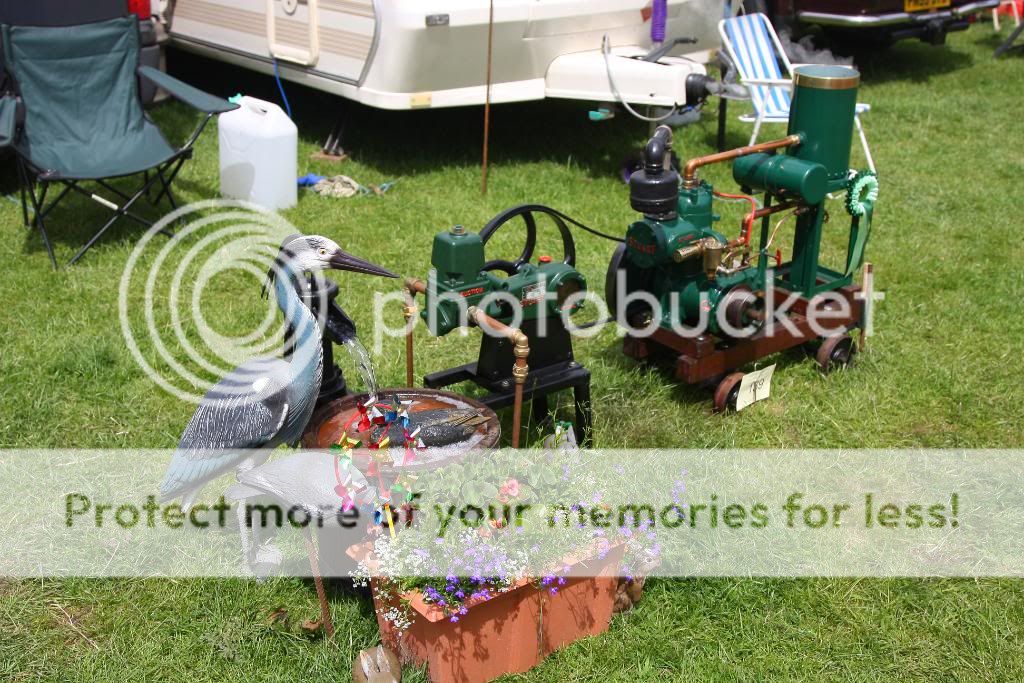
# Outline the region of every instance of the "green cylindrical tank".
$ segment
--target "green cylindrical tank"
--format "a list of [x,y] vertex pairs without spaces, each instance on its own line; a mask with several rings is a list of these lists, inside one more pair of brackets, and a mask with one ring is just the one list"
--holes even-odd
[[790,111],[789,134],[802,134],[803,142],[789,153],[800,159],[821,164],[826,168],[829,180],[845,179],[849,169],[849,162],[856,104],[860,75],[857,70],[844,66],[820,65],[808,65],[795,68],[793,97]]
[[823,200],[827,192],[828,177],[825,167],[818,163],[808,161],[788,155],[778,155],[759,153],[738,158],[733,164],[733,176],[737,183],[744,187],[779,194],[783,192],[796,195],[809,204],[818,204]]

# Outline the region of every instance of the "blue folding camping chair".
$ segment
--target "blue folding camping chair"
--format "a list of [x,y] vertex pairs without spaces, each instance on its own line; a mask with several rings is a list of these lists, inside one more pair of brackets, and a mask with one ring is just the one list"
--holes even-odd
[[[750,145],[755,143],[763,123],[788,123],[790,110],[793,68],[770,21],[764,14],[744,14],[722,20],[719,24],[719,31],[725,48],[738,73],[740,82],[749,90],[755,114],[740,116],[741,121],[754,124]],[[855,122],[869,168],[874,172],[875,166],[860,119],[860,114],[870,111],[870,104],[858,103],[856,107]]]

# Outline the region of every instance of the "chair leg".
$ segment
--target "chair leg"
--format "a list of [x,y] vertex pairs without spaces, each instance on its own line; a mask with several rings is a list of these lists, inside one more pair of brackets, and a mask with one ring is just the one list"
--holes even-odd
[[[157,176],[153,175],[132,195],[126,199],[122,205],[114,210],[114,214],[108,221],[71,260],[68,265],[74,265],[103,235],[120,217],[127,217],[152,228],[152,223],[134,214],[129,211],[133,204],[140,199],[157,180]],[[95,200],[97,198],[81,188],[75,186],[72,188]]]
[[[170,186],[173,182],[185,161],[185,157],[179,157],[176,162],[157,168],[155,172],[161,181],[162,189],[151,203],[155,206],[166,193],[173,208],[178,209],[177,204],[171,193]],[[166,179],[163,176],[163,171],[171,167],[171,171]]]
[[106,224],[90,239],[84,247],[80,249],[78,253],[69,261],[68,265],[74,265],[102,236],[122,215],[122,211],[117,211],[114,216],[110,218]]
[[869,168],[873,172],[877,172],[869,147],[868,142],[859,115],[855,115],[855,122]]
[[42,238],[53,267],[57,270],[58,266],[54,253],[53,248],[46,231],[44,220],[44,212],[41,205],[46,193],[47,188],[47,184],[43,183],[39,198],[36,197],[35,189],[30,185],[27,189],[31,201],[34,214],[33,225],[39,229]]
[[22,213],[23,215],[23,224],[25,228],[31,228],[28,217],[28,202],[26,192],[26,188],[28,184],[27,174],[23,163],[20,158],[17,161],[17,170],[19,181],[19,187]]
[[997,32],[1001,31],[999,16],[1000,5],[992,9],[992,18],[994,30]]
[[752,145],[756,142],[761,126],[763,122],[763,117],[759,114],[755,121],[754,126],[750,140],[749,144]]

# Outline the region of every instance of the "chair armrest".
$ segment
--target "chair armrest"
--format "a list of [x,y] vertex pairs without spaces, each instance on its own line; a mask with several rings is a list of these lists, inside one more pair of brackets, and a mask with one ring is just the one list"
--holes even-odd
[[140,66],[137,71],[138,75],[143,77],[181,101],[200,111],[210,114],[218,114],[237,109],[238,105],[229,102],[225,99],[209,94],[185,83],[151,66]]
[[7,147],[13,144],[16,130],[17,116],[17,100],[13,97],[8,95],[0,98],[0,148]]
[[771,86],[778,87],[783,87],[789,89],[793,87],[793,81],[790,79],[751,79],[743,78],[740,82],[744,85]]

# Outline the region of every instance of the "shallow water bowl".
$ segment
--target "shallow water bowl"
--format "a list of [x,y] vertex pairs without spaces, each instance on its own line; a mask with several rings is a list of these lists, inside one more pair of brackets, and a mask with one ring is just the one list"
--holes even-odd
[[[430,411],[451,411],[454,423],[476,414],[475,418],[467,421],[477,424],[452,426],[441,420],[431,435],[440,439],[436,441],[424,437],[428,448],[416,450],[414,457],[407,464],[393,467],[381,466],[382,473],[391,470],[415,471],[431,469],[459,459],[470,451],[494,448],[500,440],[500,423],[494,411],[476,400],[446,391],[423,388],[408,389],[384,389],[378,392],[378,400],[386,402],[396,395],[400,401],[411,401],[410,418],[414,429],[418,424],[417,414],[430,413],[430,417],[444,417],[443,413]],[[370,400],[366,393],[335,399],[315,412],[303,437],[303,446],[307,448],[326,449],[339,442],[345,432],[345,427],[358,412],[358,406]],[[358,468],[363,469],[361,459],[358,455],[353,458]],[[457,432],[459,439],[446,443],[452,434]],[[395,453],[403,451],[400,441]]]

